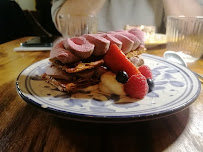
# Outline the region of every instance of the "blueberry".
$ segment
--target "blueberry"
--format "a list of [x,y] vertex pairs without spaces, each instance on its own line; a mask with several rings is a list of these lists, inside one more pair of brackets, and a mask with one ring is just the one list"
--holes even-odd
[[149,91],[147,92],[151,92],[153,90],[154,86],[154,81],[151,79],[147,79],[147,82],[149,87]]
[[116,75],[116,80],[121,83],[126,83],[128,79],[128,74],[124,71],[119,71]]

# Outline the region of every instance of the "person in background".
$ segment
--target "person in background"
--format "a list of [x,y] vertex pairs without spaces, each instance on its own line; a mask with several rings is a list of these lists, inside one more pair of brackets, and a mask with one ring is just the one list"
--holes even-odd
[[0,0],[0,35],[1,33],[0,40],[0,44],[3,43],[22,37],[29,36],[60,36],[60,34],[56,28],[52,20],[51,13],[51,1],[53,0],[35,0],[36,4],[36,10],[33,10],[35,11],[24,9],[23,11],[17,2],[12,0]]
[[53,22],[52,23],[51,8],[52,4],[52,0],[35,0],[36,4],[36,11],[38,15],[38,20],[41,25],[46,31],[52,35],[60,35]]
[[0,44],[14,39],[28,35],[31,35],[32,32],[24,14],[22,10],[19,6],[15,1],[5,0],[0,0]]
[[92,13],[98,15],[98,31],[102,31],[104,32],[123,29],[127,25],[150,25],[156,27],[156,32],[165,33],[165,24],[167,16],[175,15],[194,16],[203,16],[203,0],[127,0],[129,1],[123,0],[96,0],[98,1],[92,0],[53,0],[52,5],[51,14],[52,12],[52,18],[55,25],[59,32],[61,32],[60,27],[61,26],[59,20],[60,15],[67,14],[71,12],[82,14],[87,13]]

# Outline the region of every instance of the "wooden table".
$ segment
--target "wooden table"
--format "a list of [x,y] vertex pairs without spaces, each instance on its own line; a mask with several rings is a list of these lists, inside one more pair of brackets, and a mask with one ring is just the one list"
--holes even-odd
[[[28,38],[22,38],[0,45],[0,129],[0,152],[42,152],[110,152],[148,152],[159,152],[163,151],[176,152],[203,152],[203,90],[197,100],[188,108],[175,114],[159,119],[129,124],[97,124],[76,122],[62,119],[40,110],[28,104],[21,99],[16,92],[15,83],[17,77],[22,70],[31,64],[45,58],[49,57],[49,52],[14,52],[12,48],[19,46],[19,43],[24,41]],[[195,63],[190,65],[191,69],[203,75],[203,58]],[[147,51],[147,53],[162,56],[165,49],[164,45]]]

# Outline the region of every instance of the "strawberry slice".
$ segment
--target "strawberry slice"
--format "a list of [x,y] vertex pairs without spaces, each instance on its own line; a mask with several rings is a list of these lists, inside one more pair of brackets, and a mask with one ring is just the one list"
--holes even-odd
[[120,71],[124,71],[128,73],[129,79],[132,75],[139,74],[140,74],[140,72],[129,60],[125,55],[119,48],[116,44],[112,44],[107,52],[104,57],[105,58],[103,58],[106,65],[112,72],[116,73]]

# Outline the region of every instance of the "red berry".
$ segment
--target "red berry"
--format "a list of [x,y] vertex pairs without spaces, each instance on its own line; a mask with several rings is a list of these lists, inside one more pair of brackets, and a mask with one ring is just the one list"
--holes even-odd
[[147,93],[148,93],[148,88],[149,90],[146,78],[141,74],[138,74],[136,75],[131,76],[127,82],[124,86],[124,90],[126,94],[133,98],[140,99],[144,98]]
[[152,73],[150,68],[146,65],[143,65],[138,68],[138,69],[141,73],[144,77],[145,76],[146,79],[152,79]]
[[107,66],[112,72],[116,73],[120,71],[126,71],[126,72],[130,78],[133,75],[140,73],[138,69],[133,65],[125,55],[119,48],[116,44],[112,44],[109,49],[105,55],[103,59],[104,59],[104,61]]

